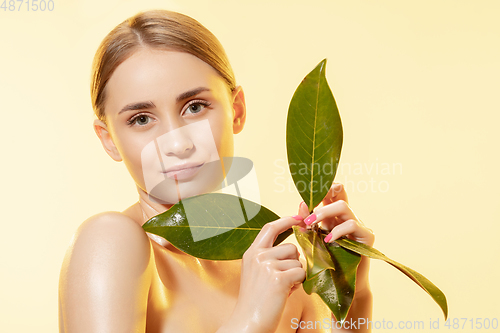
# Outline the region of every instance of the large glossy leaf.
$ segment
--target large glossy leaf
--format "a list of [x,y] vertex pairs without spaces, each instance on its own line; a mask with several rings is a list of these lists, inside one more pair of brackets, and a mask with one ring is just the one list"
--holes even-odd
[[307,263],[306,278],[303,284],[304,289],[308,294],[317,293],[320,297],[331,310],[337,320],[343,322],[347,315],[353,300],[355,290],[356,272],[361,256],[332,243],[325,244],[324,239],[324,235],[318,232],[294,226],[293,228],[299,244],[303,250]]
[[325,74],[326,66],[326,58],[318,64],[318,66],[305,77],[296,90],[290,103],[288,112],[286,137],[289,168],[294,182],[302,198],[312,211],[323,199],[327,193],[334,179],[340,157],[343,136],[341,120],[335,100],[326,80]]
[[306,280],[310,279],[326,269],[335,269],[334,264],[322,239],[320,234],[312,230],[293,225],[293,229],[298,243],[302,248],[307,261],[306,276],[307,274]]
[[447,301],[444,293],[429,280],[419,273],[387,257],[379,251],[371,247],[347,238],[343,238],[336,241],[340,246],[362,255],[375,259],[380,259],[390,264],[395,267],[406,275],[428,293],[440,307],[444,314],[446,320],[448,314]]
[[[244,253],[252,243],[264,224],[279,219],[279,216],[270,210],[256,203],[234,195],[219,193],[208,193],[184,199],[172,206],[169,210],[150,219],[142,226],[145,231],[164,237],[177,248],[186,253],[199,258],[214,260],[228,260],[241,259]],[[277,245],[292,233],[292,228],[279,235],[274,244]]]

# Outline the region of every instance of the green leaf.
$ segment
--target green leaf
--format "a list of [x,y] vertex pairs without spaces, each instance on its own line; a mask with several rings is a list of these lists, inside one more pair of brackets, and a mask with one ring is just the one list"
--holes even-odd
[[335,269],[334,264],[322,239],[320,234],[312,230],[293,225],[293,229],[298,243],[302,248],[307,262],[306,276],[307,274],[306,280],[310,279],[326,269]]
[[356,271],[361,259],[360,255],[345,249],[337,245],[324,242],[324,235],[318,232],[294,226],[293,228],[299,244],[303,250],[307,263],[306,278],[303,284],[304,289],[308,294],[317,293],[320,297],[331,310],[337,320],[343,322],[347,315],[353,300],[355,289]]
[[306,76],[296,90],[291,100],[288,112],[286,137],[287,145],[287,152],[289,167],[294,183],[302,198],[306,203],[311,211],[323,200],[331,186],[335,175],[340,157],[343,135],[341,120],[336,103],[325,77],[326,58],[318,66]]
[[[177,248],[182,251],[198,258],[213,260],[228,260],[241,259],[244,253],[250,246],[261,229],[267,223],[279,219],[279,216],[270,210],[254,202],[233,195],[221,193],[208,193],[184,199],[172,206],[169,210],[150,219],[142,226],[145,231],[164,237]],[[280,234],[274,244],[277,245],[292,233],[292,228]]]
[[395,267],[406,275],[416,283],[430,295],[441,308],[444,314],[446,321],[448,313],[447,302],[444,293],[429,280],[419,273],[387,257],[379,251],[371,247],[347,238],[337,239],[336,241],[339,245],[354,252],[371,258],[385,261]]

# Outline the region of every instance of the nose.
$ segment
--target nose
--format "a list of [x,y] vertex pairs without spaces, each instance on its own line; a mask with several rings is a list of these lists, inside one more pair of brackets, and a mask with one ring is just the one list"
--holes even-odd
[[176,156],[181,158],[186,156],[190,154],[194,147],[193,141],[189,132],[189,125],[185,125],[185,126],[174,128],[169,131],[157,139],[162,153],[167,156]]

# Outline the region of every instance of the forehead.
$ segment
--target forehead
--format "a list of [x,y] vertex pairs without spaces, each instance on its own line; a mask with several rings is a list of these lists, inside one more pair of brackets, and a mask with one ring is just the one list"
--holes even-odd
[[212,93],[222,95],[228,90],[225,82],[211,66],[195,56],[182,52],[145,48],[138,50],[117,67],[108,82],[106,89],[107,98],[106,105],[112,108],[132,102],[143,100],[155,100],[159,98],[173,99],[181,93],[197,87],[206,87],[212,90]]

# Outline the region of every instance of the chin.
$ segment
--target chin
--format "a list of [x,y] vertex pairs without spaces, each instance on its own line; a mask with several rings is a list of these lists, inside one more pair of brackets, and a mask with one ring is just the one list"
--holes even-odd
[[149,198],[154,201],[163,204],[174,204],[183,199],[202,194],[209,193],[221,189],[222,180],[215,179],[208,183],[199,181],[199,182],[194,181],[184,182],[179,181],[177,184],[173,184],[172,180],[168,179],[161,182],[148,192]]

